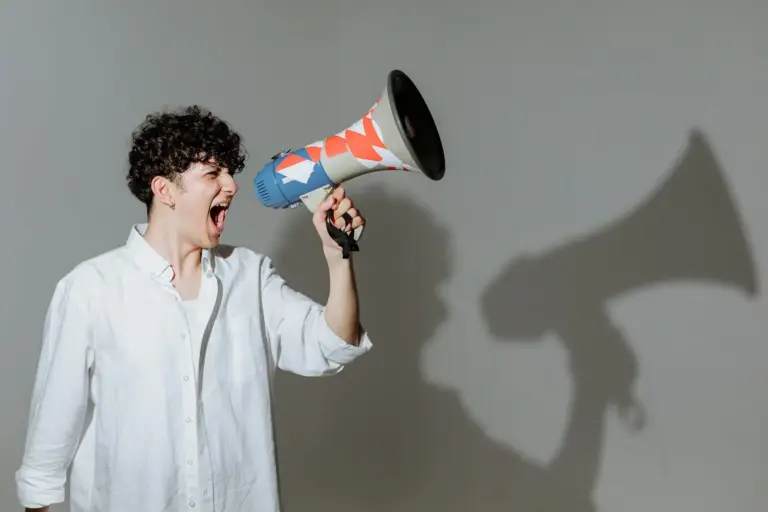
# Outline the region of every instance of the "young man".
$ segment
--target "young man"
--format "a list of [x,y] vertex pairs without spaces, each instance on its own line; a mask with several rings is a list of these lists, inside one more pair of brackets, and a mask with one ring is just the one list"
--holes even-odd
[[340,187],[313,217],[329,272],[330,292],[324,307],[288,287],[267,258],[248,249],[219,246],[227,212],[238,189],[232,175],[244,169],[245,155],[240,138],[224,121],[194,106],[179,112],[153,114],[134,132],[127,183],[133,194],[148,206],[148,223],[131,227],[126,245],[79,264],[57,283],[46,319],[42,347],[33,393],[25,451],[16,478],[19,500],[26,511],[43,510],[64,500],[68,470],[72,512],[277,512],[279,504],[271,410],[272,377],[276,368],[308,376],[333,375],[372,346],[358,319],[358,301],[352,264],[326,230],[326,211],[333,208],[337,226],[351,229],[365,222]]

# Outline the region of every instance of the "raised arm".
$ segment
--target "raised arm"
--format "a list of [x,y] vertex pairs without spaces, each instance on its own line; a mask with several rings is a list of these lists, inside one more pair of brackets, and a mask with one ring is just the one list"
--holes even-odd
[[326,321],[332,331],[347,343],[356,346],[360,344],[361,338],[359,315],[359,303],[352,261],[352,259],[336,261],[329,261],[328,269],[329,273],[329,293],[324,312]]
[[338,373],[348,364],[371,348],[371,342],[367,334],[359,324],[355,308],[348,305],[353,302],[345,289],[350,277],[333,277],[337,282],[331,284],[328,306],[323,306],[290,287],[277,272],[269,259],[265,258],[262,262],[261,278],[265,328],[273,358],[280,369],[305,376],[320,376]]
[[348,233],[366,222],[345,192],[342,187],[337,187],[333,193],[317,210],[313,216],[313,223],[322,242],[323,252],[328,266],[330,289],[325,311],[326,318],[332,330],[348,343],[355,345],[360,344],[359,303],[352,258],[344,259],[342,248],[330,236],[326,225],[327,213],[331,209],[336,227],[344,230]]
[[37,367],[31,403],[25,448],[20,467],[16,473],[17,496],[22,506],[28,511],[47,510],[49,505],[64,502],[67,471],[78,445],[86,415],[89,396],[90,370],[93,364],[93,352],[91,340],[90,316],[86,308],[83,287],[73,286],[71,281],[62,280],[57,284],[45,318],[42,346]]
[[369,350],[372,344],[359,319],[359,303],[352,258],[344,259],[341,247],[329,236],[326,224],[326,212],[332,208],[338,227],[350,231],[364,222],[350,200],[344,196],[344,189],[338,188],[314,213],[313,222],[321,240],[329,274],[329,296],[324,307],[289,287],[276,271],[268,258],[263,259],[261,277],[266,329],[274,359],[280,369],[303,375],[313,376],[337,373],[346,365]]

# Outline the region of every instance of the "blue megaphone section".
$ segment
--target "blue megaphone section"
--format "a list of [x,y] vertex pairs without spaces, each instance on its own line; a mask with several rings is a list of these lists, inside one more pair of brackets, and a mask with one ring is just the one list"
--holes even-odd
[[[313,162],[305,147],[278,154],[259,171],[253,181],[255,195],[264,206],[277,209],[290,207],[301,200],[301,196],[316,189],[329,185],[334,186],[327,174],[321,162]],[[278,172],[277,169],[289,155],[294,163]]]

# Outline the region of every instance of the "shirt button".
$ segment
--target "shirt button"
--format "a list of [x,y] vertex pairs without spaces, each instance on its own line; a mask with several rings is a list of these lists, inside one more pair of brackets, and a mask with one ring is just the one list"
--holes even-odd
[[187,417],[186,420],[187,423],[191,423],[191,421],[192,421],[190,417]]
[[189,376],[185,375],[183,378],[184,381],[189,381]]
[[182,333],[181,336],[182,339],[186,339],[186,333]]
[[195,503],[196,502],[192,501],[188,503],[190,508],[194,508],[195,507]]
[[192,466],[193,465],[193,461],[192,460],[188,460],[187,463],[188,466]]

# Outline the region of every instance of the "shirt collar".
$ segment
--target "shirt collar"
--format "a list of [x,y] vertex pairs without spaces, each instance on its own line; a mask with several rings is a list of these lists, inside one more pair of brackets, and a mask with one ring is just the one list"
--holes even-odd
[[[146,231],[147,227],[146,223],[132,225],[126,244],[129,254],[137,265],[142,269],[150,273],[152,277],[159,277],[171,281],[174,276],[174,272],[169,262],[158,253],[152,247],[143,236]],[[214,262],[215,260],[213,252],[208,249],[203,249],[202,256],[203,272],[211,272],[215,266]]]

